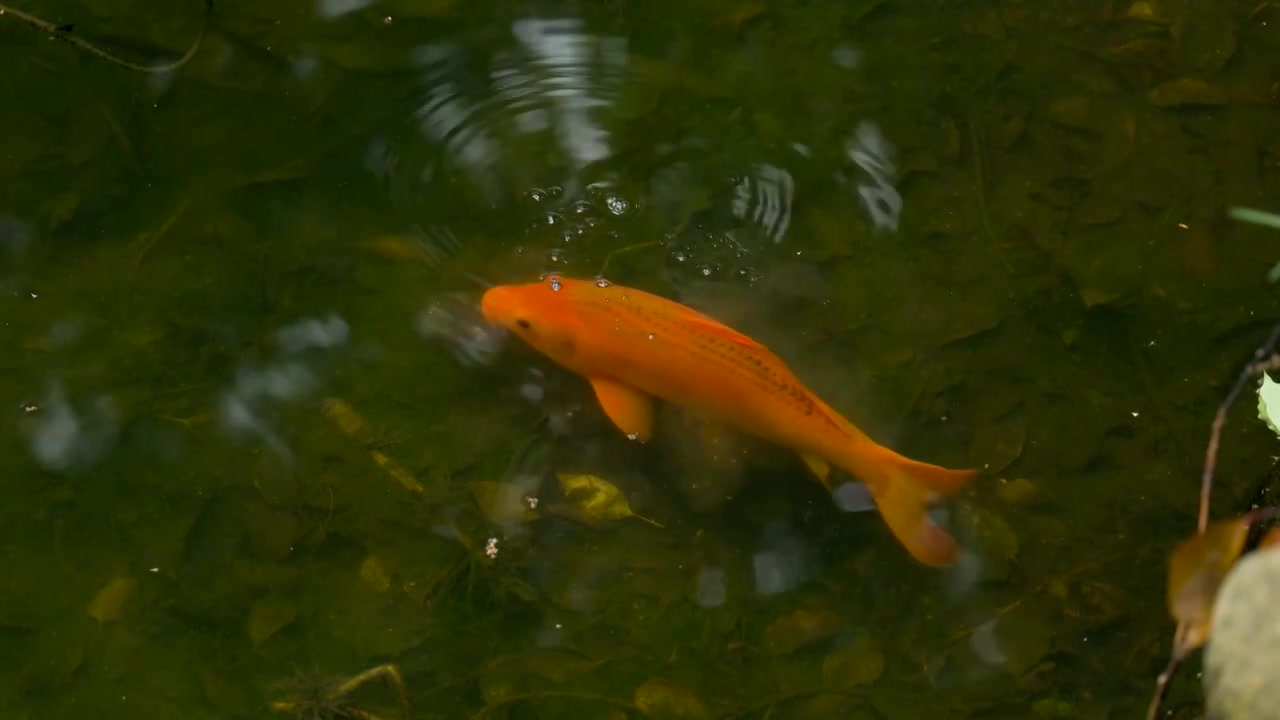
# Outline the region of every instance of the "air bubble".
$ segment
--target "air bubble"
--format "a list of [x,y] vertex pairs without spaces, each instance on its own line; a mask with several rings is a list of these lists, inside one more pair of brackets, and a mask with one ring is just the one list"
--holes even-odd
[[596,282],[597,287],[602,288],[606,288],[610,285],[609,281],[603,278],[599,278]]
[[562,283],[558,277],[552,277],[549,284],[552,290],[557,292],[562,289]]
[[676,262],[683,263],[687,261],[690,257],[683,251],[676,250],[672,253],[672,257]]
[[648,336],[647,336],[649,340],[651,340],[655,339],[655,334],[651,333],[649,333]]
[[536,203],[544,202],[547,199],[548,195],[544,190],[535,188],[527,192],[527,196],[530,200]]
[[593,210],[592,205],[588,202],[580,200],[574,203],[571,208],[573,214],[581,216],[590,214]]
[[617,216],[625,215],[630,209],[631,203],[619,195],[611,194],[606,197],[605,202],[606,206],[611,213]]

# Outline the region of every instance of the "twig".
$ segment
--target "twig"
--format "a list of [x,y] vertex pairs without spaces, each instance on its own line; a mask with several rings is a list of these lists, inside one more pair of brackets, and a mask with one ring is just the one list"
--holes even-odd
[[1169,685],[1169,681],[1180,664],[1183,656],[1175,652],[1170,655],[1168,663],[1156,680],[1156,688],[1147,711],[1146,720],[1156,720],[1158,714]]
[[1279,361],[1274,355],[1280,340],[1280,323],[1273,329],[1266,342],[1255,351],[1251,359],[1240,372],[1235,384],[1218,409],[1212,424],[1201,481],[1200,504],[1197,529],[1202,535],[1207,527],[1210,503],[1210,498],[1221,432],[1226,423],[1226,416],[1239,397],[1248,381],[1268,369],[1276,367]]
[[[1280,356],[1275,353],[1280,340],[1280,323],[1272,329],[1268,338],[1253,354],[1250,360],[1241,370],[1234,385],[1216,411],[1207,447],[1201,481],[1200,501],[1197,534],[1203,534],[1207,528],[1211,493],[1221,435],[1227,415],[1243,391],[1248,381],[1271,369],[1280,368]],[[1172,677],[1186,656],[1188,646],[1183,637],[1189,626],[1181,621],[1176,630],[1168,663],[1156,680],[1155,687],[1146,716],[1146,720],[1156,720]],[[1247,515],[1249,523],[1274,518],[1280,511],[1274,508],[1258,508]]]
[[195,54],[201,46],[208,28],[213,8],[213,0],[205,0],[205,10],[198,36],[185,55],[173,62],[153,65],[144,65],[127,61],[100,48],[96,45],[73,34],[71,25],[59,26],[33,15],[0,3],[0,16],[9,15],[50,34],[55,38],[64,41],[116,65],[142,73],[163,73],[175,70],[187,63]]

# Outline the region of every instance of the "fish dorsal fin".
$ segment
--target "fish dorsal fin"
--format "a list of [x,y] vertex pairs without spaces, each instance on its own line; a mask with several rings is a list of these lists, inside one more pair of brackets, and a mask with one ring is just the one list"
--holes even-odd
[[686,306],[681,320],[699,329],[714,335],[719,338],[730,341],[742,347],[761,350],[766,349],[763,345],[746,335],[712,318]]

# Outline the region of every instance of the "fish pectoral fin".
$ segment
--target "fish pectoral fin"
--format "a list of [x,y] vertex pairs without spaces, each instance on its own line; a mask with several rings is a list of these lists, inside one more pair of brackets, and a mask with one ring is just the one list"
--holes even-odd
[[654,401],[650,396],[630,386],[609,378],[591,378],[590,382],[604,412],[617,427],[631,439],[647,442],[651,439],[654,420]]
[[818,479],[830,490],[830,467],[827,461],[815,456],[806,454],[801,454],[801,458]]

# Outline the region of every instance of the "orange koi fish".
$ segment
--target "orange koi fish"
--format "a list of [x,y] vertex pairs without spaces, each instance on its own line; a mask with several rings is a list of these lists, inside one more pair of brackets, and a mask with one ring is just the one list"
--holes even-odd
[[492,287],[482,296],[482,312],[489,323],[506,327],[538,352],[590,382],[605,414],[630,438],[645,442],[652,436],[654,397],[692,409],[748,434],[796,451],[828,489],[830,466],[838,467],[867,485],[883,519],[902,545],[921,563],[937,566],[952,563],[959,553],[955,541],[925,513],[929,503],[955,493],[977,474],[975,470],[952,470],[912,460],[878,444],[812,393],[773,352],[749,337],[687,306],[638,290],[599,280],[579,280],[551,275],[540,282]]

